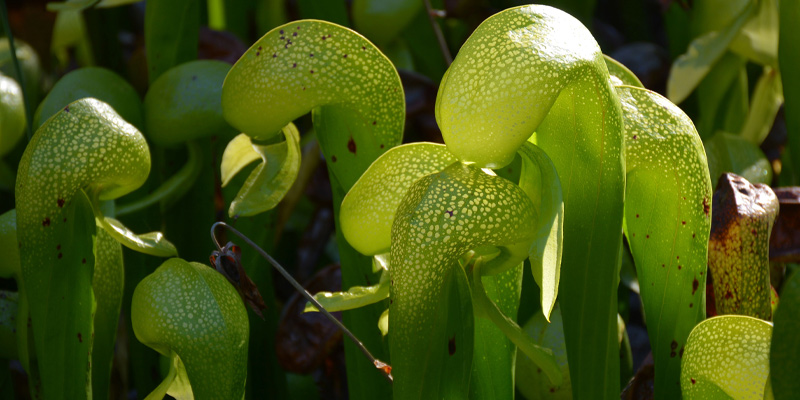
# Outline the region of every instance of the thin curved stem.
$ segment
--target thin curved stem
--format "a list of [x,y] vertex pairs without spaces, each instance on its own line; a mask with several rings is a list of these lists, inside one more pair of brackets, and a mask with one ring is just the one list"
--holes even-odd
[[453,58],[450,52],[440,27],[436,21],[434,15],[434,11],[430,2],[430,0],[424,0],[425,5],[426,9],[426,13],[431,24],[437,39],[440,48],[442,52],[444,58],[448,66],[453,63]]
[[222,247],[218,241],[215,233],[218,226],[222,226],[238,236],[254,249],[284,276],[290,283],[305,299],[311,303],[331,321],[341,329],[359,348],[362,352],[373,364],[377,368],[381,370],[390,383],[394,380],[391,374],[391,367],[387,364],[375,358],[357,337],[341,322],[331,314],[299,283],[275,260],[266,252],[246,236],[234,228],[222,221],[213,224],[211,228],[211,237],[218,249],[221,251]]

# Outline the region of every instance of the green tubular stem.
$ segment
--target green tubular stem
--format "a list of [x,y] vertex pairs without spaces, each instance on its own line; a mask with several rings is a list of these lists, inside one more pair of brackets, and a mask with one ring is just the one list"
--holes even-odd
[[[298,282],[273,258],[245,235],[229,225],[223,222],[217,222],[211,226],[211,236],[216,246],[222,251],[222,247],[217,240],[215,233],[217,227],[222,226],[238,236],[254,249],[278,271],[306,300],[312,304],[347,335],[359,348],[366,357],[379,369],[386,364],[375,358],[363,344],[345,325],[332,315]],[[394,379],[389,371],[385,376],[390,382]]]
[[475,315],[489,319],[497,326],[501,329],[506,336],[535,363],[543,370],[553,384],[557,386],[561,385],[563,381],[563,376],[559,367],[556,363],[555,358],[551,350],[544,348],[533,343],[530,339],[522,330],[517,323],[502,313],[496,304],[487,297],[483,284],[481,280],[482,275],[481,268],[484,261],[479,257],[475,262],[472,271],[472,275],[474,288],[473,293],[473,299],[476,310],[481,310]]
[[139,211],[162,201],[168,204],[172,204],[183,196],[199,177],[202,166],[202,161],[200,145],[195,141],[188,141],[186,144],[188,152],[188,158],[186,164],[176,174],[172,176],[155,190],[151,193],[140,199],[117,207],[116,214],[118,217],[130,214]]

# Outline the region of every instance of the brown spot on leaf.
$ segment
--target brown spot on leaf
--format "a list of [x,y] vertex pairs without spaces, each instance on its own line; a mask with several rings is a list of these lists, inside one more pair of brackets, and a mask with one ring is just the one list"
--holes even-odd
[[61,259],[63,256],[64,255],[60,252],[59,252],[57,257],[59,258],[57,259]]
[[337,162],[337,158],[334,154],[331,159],[333,163]]
[[692,294],[693,296],[696,292],[699,286],[699,281],[695,278],[692,283]]
[[357,148],[356,143],[353,138],[352,136],[351,136],[348,141],[347,145],[348,151],[354,154],[356,154]]
[[692,378],[690,378],[692,384],[696,384],[696,379]]
[[77,337],[80,343],[81,342],[82,344],[82,335],[81,333],[77,333]]
[[710,205],[708,202],[708,198],[706,197],[704,197],[703,202],[703,210],[706,217],[710,217],[709,212],[710,214]]
[[62,208],[64,206],[65,200],[61,198],[60,197],[57,201],[57,204],[59,208]]
[[448,340],[448,350],[450,356],[454,355],[456,351],[456,347],[455,336],[454,336]]
[[48,217],[43,220],[42,225],[44,227],[49,227],[51,223],[50,218]]
[[82,261],[83,264],[86,264],[86,258],[83,258]]
[[673,350],[677,349],[678,345],[678,343],[674,340],[673,340],[670,345],[671,349]]

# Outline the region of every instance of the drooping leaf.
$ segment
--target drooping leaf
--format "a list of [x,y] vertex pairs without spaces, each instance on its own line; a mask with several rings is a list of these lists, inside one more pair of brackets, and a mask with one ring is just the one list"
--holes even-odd
[[764,140],[768,134],[783,101],[782,85],[780,75],[776,69],[769,67],[765,67],[762,75],[756,84],[747,119],[740,135],[754,145],[760,145]]
[[624,231],[634,258],[655,366],[655,389],[657,398],[671,399],[678,396],[677,386],[680,370],[680,360],[678,348],[684,345],[692,329],[705,315],[705,293],[707,245],[711,221],[711,184],[706,167],[706,159],[701,142],[690,119],[676,106],[663,97],[651,91],[630,87],[616,87],[622,103],[625,126],[626,194]]
[[791,399],[800,393],[800,383],[796,373],[800,367],[800,359],[795,355],[800,354],[800,338],[797,334],[800,329],[800,274],[794,273],[783,285],[781,293],[780,304],[774,315],[774,327],[769,356],[770,370],[773,394],[776,400],[786,400]]
[[[247,313],[239,295],[230,283],[219,273],[207,266],[174,258],[166,261],[153,273],[140,282],[133,295],[131,316],[137,339],[162,354],[171,358],[173,364],[177,355],[185,368],[185,375],[179,370],[169,374],[165,383],[170,379],[179,379],[177,387],[173,380],[167,393],[185,393],[190,389],[196,399],[239,399],[243,398],[247,372],[248,324]],[[180,381],[184,375],[187,381]]]
[[563,244],[564,210],[564,204],[561,189],[561,182],[554,165],[545,152],[531,143],[525,142],[518,152],[522,155],[522,170],[519,185],[528,195],[538,211],[537,232],[535,245],[529,252],[530,261],[533,275],[540,288],[540,297],[543,314],[548,321],[558,295]]
[[296,118],[311,111],[318,139],[329,166],[347,191],[377,157],[390,148],[400,143],[405,117],[403,90],[397,72],[385,56],[373,45],[361,36],[346,28],[323,21],[298,21],[273,29],[253,45],[230,71],[223,86],[222,100],[223,114],[227,121],[242,132],[261,140],[267,140],[277,135],[281,128]]
[[778,199],[768,185],[758,184],[754,185],[739,176],[728,173],[721,177],[714,194],[713,202],[714,206],[712,228],[708,248],[708,266],[713,278],[715,305],[718,314],[734,314],[745,315],[767,320],[772,319],[769,256],[769,238],[773,224],[778,213]]
[[616,398],[619,394],[619,356],[616,335],[616,301],[598,302],[598,298],[615,300],[618,281],[618,264],[624,183],[624,164],[622,156],[622,122],[617,98],[609,83],[608,71],[601,52],[588,30],[568,14],[543,6],[528,6],[506,10],[484,21],[463,46],[441,84],[436,107],[437,119],[449,151],[462,161],[473,162],[480,167],[498,168],[511,162],[519,147],[536,131],[531,140],[546,152],[555,165],[563,184],[565,224],[560,294],[575,398]]
[[710,176],[714,189],[720,176],[726,172],[731,172],[741,176],[753,183],[769,184],[772,180],[772,168],[768,160],[760,148],[741,137],[721,131],[704,142]]
[[686,99],[702,80],[714,64],[724,53],[732,41],[756,10],[755,2],[748,2],[747,6],[732,20],[730,24],[718,31],[713,31],[705,34],[692,41],[687,52],[676,59],[673,64],[667,84],[667,97],[675,103],[679,103]]
[[107,103],[123,118],[129,123],[141,130],[144,126],[142,103],[136,90],[124,79],[115,73],[104,68],[94,67],[85,67],[73,71],[65,75],[56,83],[37,109],[34,118],[34,128],[38,129],[44,122],[73,101],[88,97],[92,97]]
[[101,218],[97,218],[99,225],[117,241],[129,248],[136,251],[155,256],[164,257],[170,257],[177,256],[177,250],[173,244],[166,240],[161,232],[152,232],[144,234],[136,234],[128,229],[120,222],[114,218],[106,217]]
[[[377,285],[365,287],[358,286],[349,288],[347,291],[339,292],[318,292],[313,297],[329,312],[349,310],[361,307],[365,305],[376,303],[389,297],[390,286],[387,272],[381,275],[381,280]],[[318,312],[319,310],[312,303],[307,303],[303,312]]]
[[743,316],[720,316],[703,321],[694,329],[688,339],[682,359],[680,383],[683,398],[687,400],[718,399],[724,398],[760,400],[764,398],[764,389],[770,371],[769,364],[770,341],[773,329],[770,323],[755,318]]
[[[467,250],[490,244],[502,250],[495,260],[502,265],[495,270],[501,272],[513,267],[526,258],[535,233],[526,228],[534,225],[533,205],[525,192],[508,180],[487,174],[481,169],[456,162],[441,172],[423,177],[412,185],[398,208],[392,231],[391,262],[391,300],[389,324],[392,336],[390,343],[394,379],[394,395],[396,399],[457,396],[466,397],[468,390],[473,346],[472,335],[464,339],[463,332],[473,332],[471,304],[467,313],[447,304],[452,285],[460,286],[458,275],[466,279],[463,270],[455,261]],[[426,334],[422,335],[419,329],[426,326]],[[456,337],[451,329],[461,332]]]
[[563,383],[558,387],[554,386],[541,371],[539,367],[525,355],[522,351],[518,350],[516,368],[516,386],[523,395],[530,400],[537,399],[572,400],[571,385],[567,360],[567,351],[565,345],[562,317],[560,307],[556,304],[551,313],[551,318],[549,322],[545,319],[543,314],[535,314],[523,327],[523,331],[537,344],[545,348],[551,349],[563,377]]
[[145,134],[155,144],[161,146],[174,146],[195,139],[214,136],[226,137],[233,134],[233,130],[222,117],[221,97],[222,85],[226,75],[231,67],[225,62],[213,60],[196,60],[168,69],[151,84],[144,100],[144,107],[146,128]]
[[[230,206],[229,215],[251,216],[273,208],[277,205],[289,190],[297,177],[300,165],[299,133],[294,124],[290,123],[283,128],[285,140],[277,144],[261,145],[252,142],[252,138],[246,138],[250,143],[252,150],[258,154],[262,161],[250,174]],[[226,161],[241,154],[229,154],[227,147],[223,157],[223,168],[227,165]],[[223,169],[222,174],[227,176],[232,173]],[[245,161],[251,157],[247,154],[243,153]],[[231,161],[232,164],[241,164],[244,162]]]
[[409,188],[421,177],[441,170],[456,160],[447,150],[445,146],[431,143],[412,143],[393,148],[377,159],[367,170],[346,195],[342,203],[340,219],[341,228],[347,240],[357,250],[363,254],[372,255],[384,253],[389,250],[391,242],[391,231],[397,209]]
[[253,144],[249,136],[245,134],[239,134],[232,140],[227,145],[223,154],[220,167],[221,173],[221,183],[222,187],[226,187],[237,174],[248,165],[262,157],[253,147]]

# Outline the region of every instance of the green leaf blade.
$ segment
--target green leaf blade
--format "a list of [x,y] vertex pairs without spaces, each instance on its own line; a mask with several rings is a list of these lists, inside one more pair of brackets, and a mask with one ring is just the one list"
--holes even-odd
[[93,398],[104,399],[109,397],[109,390],[111,378],[112,360],[114,355],[117,330],[124,287],[124,274],[122,248],[120,244],[116,241],[104,229],[98,229],[96,241],[96,260],[92,285],[97,305],[94,317],[94,341],[92,349],[92,374]]
[[546,153],[532,143],[526,142],[519,151],[522,156],[522,169],[520,181],[520,186],[529,196],[539,211],[537,225],[537,238],[534,246],[529,255],[533,275],[540,288],[540,298],[543,314],[548,321],[558,295],[563,245],[564,213],[564,204],[561,183],[555,166]]
[[711,185],[706,166],[706,160],[701,141],[688,117],[673,104],[661,96],[647,90],[628,87],[617,87],[624,110],[627,178],[624,230],[634,257],[656,369],[655,387],[658,398],[673,398],[678,395],[676,384],[680,371],[680,350],[684,345],[692,329],[705,315],[705,289],[708,240],[711,222]]
[[769,363],[773,393],[776,400],[788,400],[800,393],[800,382],[797,378],[796,372],[800,369],[800,360],[796,355],[800,353],[800,340],[797,333],[800,329],[800,274],[795,272],[784,284],[781,292],[780,303],[774,315],[774,327],[770,350],[770,355]]
[[748,2],[746,6],[729,25],[720,30],[707,33],[692,41],[687,52],[676,59],[673,64],[667,84],[667,97],[675,103],[679,103],[686,99],[702,80],[715,63],[724,53],[732,41],[755,11],[755,6],[753,2]]

